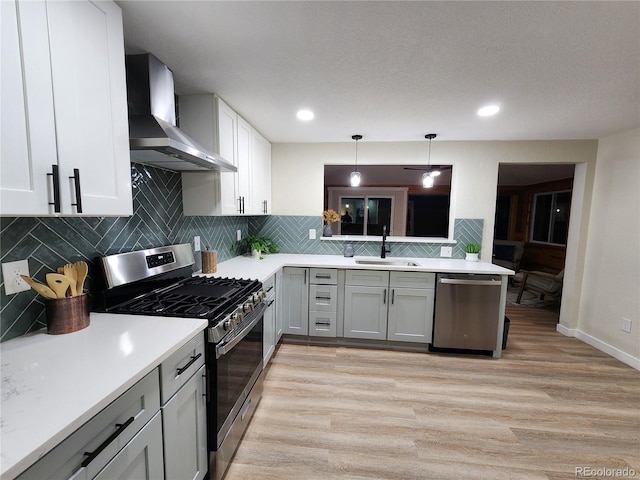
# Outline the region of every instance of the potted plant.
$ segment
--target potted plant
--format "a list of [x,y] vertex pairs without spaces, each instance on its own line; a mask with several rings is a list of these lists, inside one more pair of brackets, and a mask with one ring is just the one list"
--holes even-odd
[[340,219],[339,215],[333,209],[329,209],[322,212],[323,222],[324,226],[323,227],[323,237],[332,237],[332,229],[331,225],[339,221]]
[[479,254],[481,247],[481,245],[477,243],[470,243],[465,245],[466,254],[465,259],[468,261],[472,261],[476,262],[479,261]]
[[252,256],[259,259],[263,259],[262,253],[267,254],[279,252],[279,248],[271,239],[255,235],[248,235],[235,243],[232,249],[241,254],[251,252]]

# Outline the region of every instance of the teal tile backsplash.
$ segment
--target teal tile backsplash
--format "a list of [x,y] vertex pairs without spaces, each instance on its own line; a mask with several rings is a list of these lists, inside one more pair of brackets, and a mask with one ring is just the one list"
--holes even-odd
[[[27,259],[31,276],[43,282],[46,274],[67,263],[82,260],[92,263],[96,257],[117,253],[177,243],[192,243],[194,235],[200,236],[202,248],[208,245],[218,252],[219,263],[236,255],[232,249],[238,229],[244,236],[251,232],[272,238],[280,247],[283,253],[326,254],[342,254],[344,243],[339,241],[308,240],[308,231],[312,228],[321,236],[322,225],[321,216],[208,217],[183,215],[180,174],[150,167],[132,164],[132,177],[134,214],[130,217],[0,217],[0,249],[2,262]],[[46,326],[43,299],[32,290],[8,296],[4,293],[4,279],[0,278],[0,342]],[[481,242],[483,221],[475,219],[455,219],[454,235],[457,242],[453,249],[453,258],[464,258],[464,243]],[[392,243],[390,256],[419,257],[439,257],[440,244],[407,243]],[[379,255],[380,244],[376,242],[352,242],[356,255]],[[93,268],[85,284],[91,293],[95,288]],[[201,268],[200,255],[196,255],[196,270]]]

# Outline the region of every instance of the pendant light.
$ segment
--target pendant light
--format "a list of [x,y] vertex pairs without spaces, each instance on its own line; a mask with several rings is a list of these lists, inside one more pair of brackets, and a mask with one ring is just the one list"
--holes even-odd
[[437,135],[433,133],[429,134],[425,134],[425,138],[429,140],[428,168],[427,172],[423,173],[422,178],[422,183],[424,188],[432,188],[434,185],[434,177],[439,176],[441,172],[438,170],[432,170],[431,165],[431,142]]
[[352,138],[356,142],[355,153],[355,170],[351,172],[350,177],[350,182],[352,187],[356,187],[360,186],[361,180],[361,175],[358,170],[357,163],[357,148],[358,140],[362,139],[362,135],[353,135]]

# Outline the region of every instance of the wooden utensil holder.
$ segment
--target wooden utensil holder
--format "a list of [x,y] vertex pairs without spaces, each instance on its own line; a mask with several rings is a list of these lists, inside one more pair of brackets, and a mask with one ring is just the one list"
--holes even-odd
[[213,273],[217,273],[217,251],[202,251],[202,272],[206,274]]
[[90,322],[89,303],[89,297],[87,293],[71,297],[46,300],[46,309],[47,329],[49,334],[63,334],[75,332],[88,327]]

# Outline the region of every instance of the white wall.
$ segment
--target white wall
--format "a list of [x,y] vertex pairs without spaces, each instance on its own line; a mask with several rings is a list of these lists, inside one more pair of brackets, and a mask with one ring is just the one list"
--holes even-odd
[[[484,223],[482,253],[490,259],[492,247],[498,168],[500,163],[596,163],[597,141],[520,141],[498,142],[459,142],[433,141],[431,149],[431,164],[453,164],[451,204],[452,218],[483,218]],[[323,177],[325,164],[350,164],[355,162],[355,151],[354,142],[336,143],[274,144],[272,148],[272,193],[273,215],[321,215],[323,207]],[[428,159],[428,146],[426,142],[403,142],[369,143],[361,140],[358,145],[358,164],[426,164]]]
[[[640,369],[640,128],[626,133],[605,138],[599,141],[585,256],[584,261],[584,275],[580,300],[580,311],[577,325],[578,337]],[[623,317],[633,320],[632,333],[626,333],[621,330],[621,322]]]

